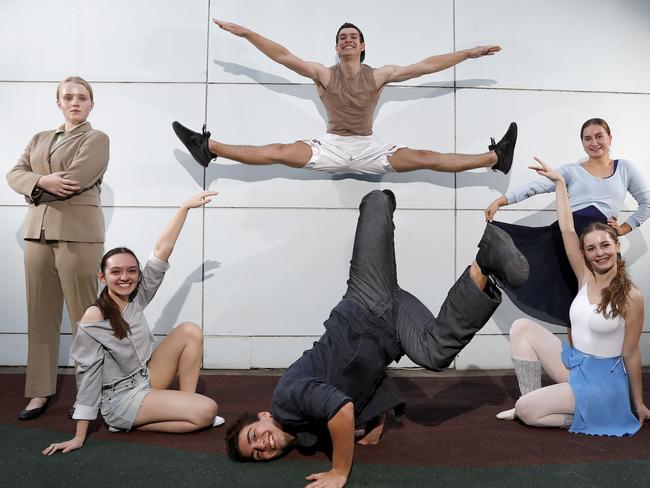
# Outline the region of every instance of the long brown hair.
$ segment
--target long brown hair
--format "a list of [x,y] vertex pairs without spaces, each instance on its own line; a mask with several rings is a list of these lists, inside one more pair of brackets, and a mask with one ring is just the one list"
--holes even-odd
[[[105,286],[100,294],[95,304],[100,310],[104,318],[108,320],[114,332],[115,337],[119,339],[126,338],[130,331],[130,326],[124,319],[120,310],[117,304],[110,295],[108,291],[108,286]],[[101,272],[105,274],[108,259],[113,256],[119,254],[127,254],[132,256],[135,260],[140,271],[140,263],[133,251],[125,247],[119,247],[109,250],[102,258],[100,266]],[[129,296],[129,302],[133,300],[137,294],[139,282],[138,285]]]
[[[600,304],[598,305],[597,312],[602,313],[605,318],[615,318],[618,316],[625,316],[627,309],[629,293],[633,284],[627,272],[625,262],[619,254],[617,257],[617,272],[610,285],[602,290]],[[618,235],[612,227],[603,223],[597,222],[588,225],[580,236],[580,247],[584,254],[584,240],[586,235],[595,231],[604,231],[618,244]],[[585,260],[587,266],[592,269],[588,262]]]

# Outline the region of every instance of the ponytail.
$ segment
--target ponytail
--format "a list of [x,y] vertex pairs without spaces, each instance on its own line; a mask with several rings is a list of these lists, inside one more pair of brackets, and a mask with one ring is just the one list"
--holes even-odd
[[601,300],[596,312],[602,313],[605,318],[615,318],[618,316],[625,316],[627,311],[628,299],[630,291],[632,287],[632,282],[627,272],[625,262],[619,257],[617,260],[617,273],[608,287],[602,290]]

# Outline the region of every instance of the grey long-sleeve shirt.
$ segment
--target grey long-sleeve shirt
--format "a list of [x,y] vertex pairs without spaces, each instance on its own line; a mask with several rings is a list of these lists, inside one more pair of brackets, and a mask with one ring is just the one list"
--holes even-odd
[[[570,205],[574,212],[592,204],[607,217],[617,216],[624,204],[626,192],[630,193],[638,203],[638,207],[626,222],[634,229],[650,217],[650,190],[643,175],[631,161],[619,158],[616,170],[613,175],[607,178],[599,178],[592,175],[580,164],[571,164],[560,167],[558,171],[564,178],[567,186]],[[555,192],[555,184],[545,177],[540,177],[505,194],[509,204],[516,203],[538,194]]]
[[154,339],[143,313],[145,307],[150,303],[162,282],[165,273],[169,268],[169,263],[161,260],[152,253],[142,272],[142,278],[136,297],[127,306],[122,313],[123,318],[127,321],[130,327],[130,333],[125,339],[117,339],[108,320],[93,322],[80,322],[77,333],[73,342],[71,355],[76,364],[77,396],[75,406],[74,420],[94,420],[97,416],[101,400],[102,386],[109,385],[121,380],[146,367],[152,353]]

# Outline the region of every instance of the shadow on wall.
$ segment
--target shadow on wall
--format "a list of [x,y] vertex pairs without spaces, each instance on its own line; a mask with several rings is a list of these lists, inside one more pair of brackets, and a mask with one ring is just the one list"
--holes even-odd
[[160,318],[156,322],[151,331],[155,334],[168,334],[179,321],[179,312],[182,309],[191,288],[195,284],[202,286],[203,282],[209,279],[214,275],[213,271],[220,267],[222,263],[212,260],[206,260],[185,278],[183,282],[178,288],[176,292],[163,308]]

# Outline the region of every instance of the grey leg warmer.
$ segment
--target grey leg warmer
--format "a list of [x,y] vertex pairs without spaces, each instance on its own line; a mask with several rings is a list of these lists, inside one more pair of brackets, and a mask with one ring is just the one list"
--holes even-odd
[[532,391],[541,388],[541,363],[538,359],[533,361],[520,359],[512,357],[512,360],[519,385],[521,396],[523,396]]

